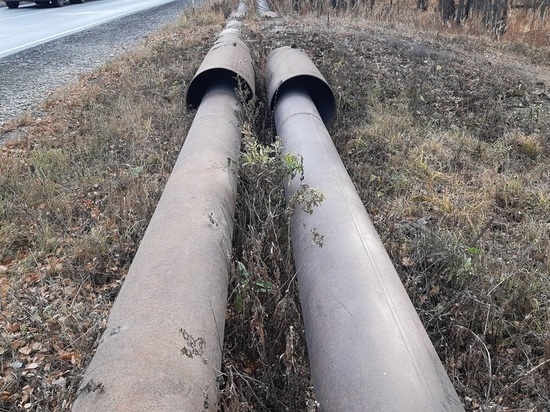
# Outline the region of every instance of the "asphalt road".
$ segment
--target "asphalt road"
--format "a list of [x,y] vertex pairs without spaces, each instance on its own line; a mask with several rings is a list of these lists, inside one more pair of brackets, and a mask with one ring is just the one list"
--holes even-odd
[[6,7],[0,8],[0,57],[16,53],[27,48],[69,35],[136,12],[174,1],[175,0],[89,0],[85,3],[72,5],[68,2],[61,8],[49,6],[40,6],[33,3],[24,2],[20,4],[19,8],[10,10]]
[[[92,70],[122,52],[131,48],[155,31],[179,17],[192,0],[158,0],[154,7],[144,9],[146,2],[150,7],[153,0],[90,0],[83,4],[72,5],[68,3],[62,8],[39,6],[29,3],[24,3],[17,9],[0,8],[0,39],[5,55],[0,58],[0,126],[15,117],[30,109],[46,97],[49,91],[75,80],[84,72]],[[28,48],[16,46],[13,40],[8,41],[3,38],[8,36],[4,25],[6,21],[20,21],[26,14],[31,22],[25,23],[53,27],[53,31],[49,31],[51,40],[46,43],[38,41]],[[53,23],[60,17],[55,13],[63,15],[62,20],[81,20],[73,27],[59,23]],[[114,4],[117,5],[118,15],[105,11]],[[118,7],[121,3],[141,3],[132,5],[135,9]],[[16,53],[6,54],[8,47],[23,50]],[[0,132],[0,142],[11,136],[3,136]],[[93,23],[88,14],[95,14]],[[33,40],[21,42],[30,45]],[[53,19],[45,23],[44,18]]]

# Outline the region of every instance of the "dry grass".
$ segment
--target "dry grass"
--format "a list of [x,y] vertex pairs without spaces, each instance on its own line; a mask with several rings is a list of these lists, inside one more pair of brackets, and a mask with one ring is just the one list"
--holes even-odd
[[[547,410],[549,399],[548,361],[550,272],[548,225],[550,221],[545,193],[549,190],[550,130],[549,99],[533,99],[539,86],[548,91],[548,86],[537,79],[522,78],[506,67],[491,68],[470,64],[463,54],[455,53],[455,43],[422,41],[422,32],[414,31],[414,42],[409,41],[410,31],[398,37],[393,29],[387,35],[380,26],[372,27],[344,18],[333,17],[330,27],[320,19],[307,21],[317,35],[312,39],[301,22],[284,35],[310,53],[338,95],[340,118],[332,133],[345,163],[435,345],[468,410]],[[521,109],[518,101],[526,103]]]
[[1,332],[0,411],[41,410],[56,411],[69,410],[82,372],[89,360],[97,338],[105,324],[109,308],[116,295],[177,155],[193,115],[184,108],[186,87],[224,18],[222,11],[207,10],[193,12],[143,46],[93,73],[87,74],[76,84],[55,94],[40,109],[4,127],[1,133],[22,136],[0,148],[0,230]]
[[[253,53],[256,67],[263,67],[267,52],[280,45],[294,44],[308,52],[336,92],[340,117],[331,132],[348,170],[468,411],[546,411],[550,400],[549,304],[550,300],[550,92],[548,83],[513,71],[518,55],[531,62],[548,53],[548,44],[513,42],[513,26],[500,41],[473,27],[444,26],[429,13],[384,13],[381,7],[356,19],[357,13],[319,11],[307,4],[312,14],[286,16],[276,22],[247,18],[245,38]],[[3,128],[2,133],[21,137],[0,149],[0,246],[1,350],[0,410],[69,410],[80,376],[87,362],[193,117],[184,106],[186,88],[232,6],[228,2],[189,11],[178,24],[150,39],[146,45],[84,77],[77,84],[56,94],[40,109]],[[272,144],[271,118],[264,106],[263,79],[258,72],[258,100],[246,106],[242,120],[244,139],[225,340],[221,408],[226,411],[261,410],[317,410],[310,380],[288,234],[288,206],[282,196],[282,183],[289,172],[289,164],[277,156],[278,146]],[[486,57],[497,50],[499,59],[489,66]],[[281,1],[276,8],[291,11],[291,3]]]

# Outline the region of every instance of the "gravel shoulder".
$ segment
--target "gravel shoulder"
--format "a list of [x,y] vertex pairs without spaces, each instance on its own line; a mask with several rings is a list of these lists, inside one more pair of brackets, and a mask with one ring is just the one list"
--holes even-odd
[[[53,90],[74,81],[82,74],[98,67],[119,54],[133,47],[163,26],[175,20],[190,3],[186,0],[177,1],[112,21],[60,39],[25,50],[23,52],[0,59],[0,127],[26,112],[35,108]],[[0,136],[0,142],[15,136],[9,135]]]

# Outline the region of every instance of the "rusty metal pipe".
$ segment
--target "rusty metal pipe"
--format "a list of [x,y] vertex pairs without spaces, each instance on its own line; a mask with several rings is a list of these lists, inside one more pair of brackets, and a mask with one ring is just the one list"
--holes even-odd
[[247,88],[250,93],[250,98],[254,94],[255,86],[255,75],[252,67],[250,51],[244,42],[239,38],[240,23],[233,20],[227,23],[227,27],[221,32],[213,47],[209,51],[201,64],[188,89],[186,97],[187,104],[194,108],[199,107],[202,98],[210,86],[217,83],[231,84],[235,87],[239,87]]
[[246,17],[246,16],[248,12],[248,7],[247,3],[244,0],[240,0],[237,10],[231,14],[231,17],[237,19]]
[[266,13],[271,11],[269,6],[267,0],[256,0],[256,7],[258,14]]
[[[268,92],[274,111],[276,129],[286,151],[303,157],[304,182],[294,178],[287,187],[287,196],[292,197],[303,183],[319,190],[324,196],[324,201],[309,214],[298,209],[292,217],[291,234],[312,375],[316,397],[324,411],[351,411],[418,412],[464,411],[461,403],[409,298],[336,150],[325,125],[335,117],[334,99],[327,96],[327,90],[320,94],[319,87],[310,87],[324,80],[307,56],[295,49],[282,48],[272,52],[267,61]],[[293,67],[300,67],[300,71],[292,75]],[[319,112],[318,107],[325,111],[324,118]]]
[[270,7],[267,0],[256,0],[256,7],[258,15],[265,18],[277,18],[278,14],[275,12],[271,11]]
[[[209,84],[205,84],[200,68],[194,81],[192,100],[200,105],[177,161],[112,310],[96,353],[85,373],[78,396],[73,406],[73,412],[147,412],[216,410],[218,394],[217,378],[220,374],[230,256],[237,181],[236,162],[239,156],[241,132],[236,115],[238,108],[234,87],[237,75],[254,91],[253,72],[250,57],[238,46],[223,46],[222,56],[230,57],[229,62],[206,58]],[[228,70],[234,76],[226,76]]]

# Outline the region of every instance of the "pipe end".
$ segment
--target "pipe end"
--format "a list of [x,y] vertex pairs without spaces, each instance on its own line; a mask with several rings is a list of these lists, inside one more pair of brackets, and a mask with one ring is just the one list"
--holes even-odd
[[269,106],[273,110],[278,96],[288,90],[303,90],[307,92],[315,105],[326,127],[330,127],[334,122],[337,114],[335,97],[330,87],[313,62],[306,53],[298,49],[286,46],[273,50],[269,55],[267,61],[267,72],[266,77]]
[[255,75],[249,50],[242,40],[233,32],[228,32],[218,38],[214,46],[209,50],[197,72],[191,82],[187,91],[186,100],[187,105],[195,109],[199,106],[204,96],[210,87],[217,85],[228,85],[234,88],[240,87],[244,87],[249,98],[253,97],[255,93]]

